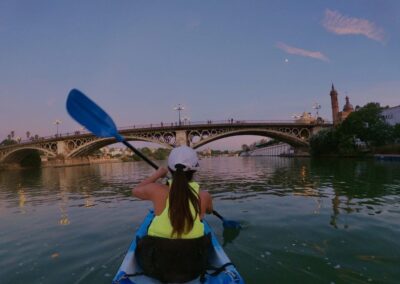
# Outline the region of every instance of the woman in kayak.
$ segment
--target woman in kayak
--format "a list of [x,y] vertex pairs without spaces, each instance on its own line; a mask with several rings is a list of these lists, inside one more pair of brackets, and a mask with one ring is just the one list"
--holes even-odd
[[164,282],[186,282],[205,274],[207,263],[207,252],[210,242],[209,236],[204,236],[204,226],[201,220],[205,214],[212,212],[212,199],[208,192],[200,190],[199,184],[193,181],[193,175],[199,167],[197,155],[194,150],[186,146],[180,146],[172,150],[168,159],[168,167],[173,179],[168,181],[166,185],[156,182],[166,176],[169,171],[165,168],[160,168],[153,174],[144,180],[132,190],[134,196],[143,200],[149,200],[153,202],[155,216],[149,227],[147,236],[138,241],[136,253],[142,268],[145,274],[156,278]]

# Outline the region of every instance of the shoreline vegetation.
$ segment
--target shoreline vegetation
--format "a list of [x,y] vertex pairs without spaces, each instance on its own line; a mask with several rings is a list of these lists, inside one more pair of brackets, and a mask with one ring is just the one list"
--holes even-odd
[[310,138],[310,154],[314,157],[371,157],[382,154],[391,155],[400,155],[400,124],[389,125],[381,114],[382,110],[379,103],[369,103],[353,112],[340,124],[330,129],[322,130]]
[[[67,160],[66,161],[62,155],[52,159],[49,159],[45,157],[41,157],[38,152],[30,152],[19,164],[1,165],[0,163],[0,170],[5,170],[46,167],[68,167],[93,164],[106,163],[131,162],[142,161],[140,157],[136,155],[128,149],[112,148],[107,147],[97,150],[88,156],[75,158]],[[152,148],[145,147],[137,149],[152,160],[158,161],[167,159],[171,150],[166,148]],[[204,158],[225,156],[238,156],[241,151],[218,150],[206,149],[202,151],[198,151],[199,158]]]

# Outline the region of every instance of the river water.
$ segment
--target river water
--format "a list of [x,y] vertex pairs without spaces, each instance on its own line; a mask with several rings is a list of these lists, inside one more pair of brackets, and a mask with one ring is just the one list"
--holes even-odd
[[[349,159],[327,160],[296,159],[269,157],[227,157],[201,159],[201,169],[196,177],[203,189],[209,190],[214,198],[214,207],[226,218],[240,221],[243,227],[240,232],[224,232],[220,220],[213,216],[207,218],[231,259],[248,283],[400,283],[400,163],[369,160],[359,161]],[[143,162],[132,162],[73,167],[6,171],[0,172],[0,283],[110,283],[121,262],[137,228],[151,206],[148,202],[140,201],[131,196],[130,189],[142,179],[151,173],[152,169]]]

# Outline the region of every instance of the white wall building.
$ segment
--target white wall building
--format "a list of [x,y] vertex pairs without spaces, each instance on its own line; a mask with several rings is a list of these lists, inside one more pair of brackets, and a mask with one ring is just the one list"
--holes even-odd
[[285,143],[279,143],[273,145],[256,149],[249,152],[249,156],[270,156],[289,155],[294,154],[294,152],[293,148],[289,145]]
[[384,117],[387,123],[391,125],[400,124],[400,105],[395,107],[384,109],[382,110],[382,114]]

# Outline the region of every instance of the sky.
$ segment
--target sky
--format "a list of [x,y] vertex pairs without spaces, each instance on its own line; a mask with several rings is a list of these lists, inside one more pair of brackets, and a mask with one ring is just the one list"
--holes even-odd
[[[292,1],[239,1],[235,0],[219,1],[144,1],[122,0],[118,1],[96,0],[89,1],[1,0],[0,5],[0,141],[12,131],[24,138],[26,131],[43,136],[54,135],[56,131],[55,121],[60,119],[59,132],[72,132],[81,128],[66,112],[65,103],[69,90],[78,88],[94,100],[110,114],[119,127],[142,124],[177,121],[178,115],[173,106],[181,103],[185,108],[182,115],[193,121],[222,120],[233,118],[239,120],[288,120],[304,111],[314,113],[312,106],[316,103],[321,105],[320,116],[331,121],[330,92],[332,82],[339,93],[339,106],[343,107],[346,94],[355,107],[372,101],[391,106],[400,105],[400,0]],[[235,147],[254,140],[253,136],[214,142],[216,147]]]

